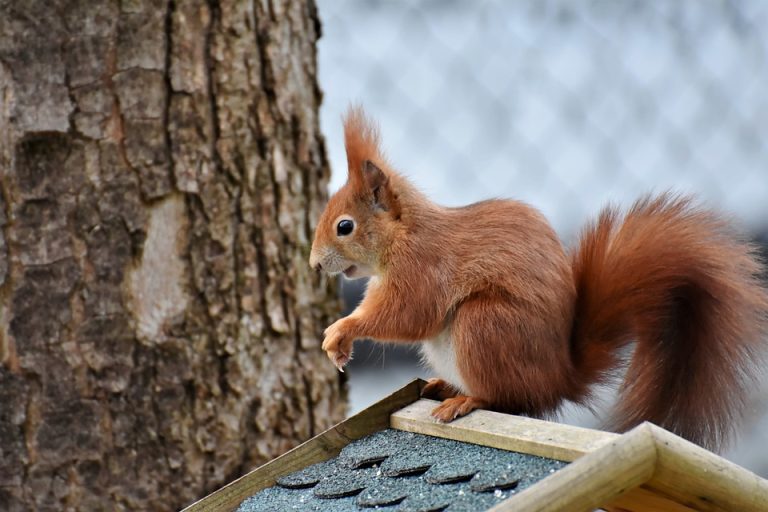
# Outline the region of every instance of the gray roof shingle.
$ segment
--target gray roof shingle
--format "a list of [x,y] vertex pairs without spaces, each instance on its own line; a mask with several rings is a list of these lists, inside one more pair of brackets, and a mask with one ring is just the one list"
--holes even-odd
[[566,463],[550,459],[397,430],[386,429],[349,444],[335,458],[308,467],[278,479],[277,485],[266,489],[243,501],[237,512],[276,511],[291,510],[341,512],[378,508],[394,512],[417,512],[440,511],[455,512],[485,510],[563,467]]

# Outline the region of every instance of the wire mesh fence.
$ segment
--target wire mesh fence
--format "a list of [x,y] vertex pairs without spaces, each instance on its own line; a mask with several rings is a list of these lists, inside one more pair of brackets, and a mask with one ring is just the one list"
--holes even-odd
[[[608,201],[627,206],[642,193],[670,189],[698,195],[707,204],[729,211],[753,235],[768,240],[768,3],[759,0],[724,1],[628,0],[495,0],[426,0],[419,2],[360,0],[317,0],[324,30],[319,45],[320,84],[326,94],[320,116],[333,169],[332,190],[344,183],[346,172],[340,117],[351,103],[361,103],[380,123],[386,152],[393,164],[436,201],[448,205],[460,205],[490,197],[514,197],[540,208],[566,241]],[[351,372],[354,410],[424,371],[379,349],[356,360]],[[750,419],[730,457],[768,477],[768,391],[765,387],[751,398]],[[594,426],[594,420],[570,413],[565,420]],[[365,374],[366,363],[380,368]]]
[[768,27],[768,4],[761,1],[571,1],[560,0],[492,1],[440,0],[409,2],[319,0],[324,33],[319,46],[321,86],[325,92],[322,120],[334,171],[333,187],[344,183],[345,168],[339,118],[351,102],[361,102],[380,121],[386,149],[394,164],[439,202],[453,206],[493,196],[516,197],[539,207],[566,239],[607,200],[626,205],[643,192],[670,188],[699,195],[708,203],[731,211],[753,232],[768,230]]

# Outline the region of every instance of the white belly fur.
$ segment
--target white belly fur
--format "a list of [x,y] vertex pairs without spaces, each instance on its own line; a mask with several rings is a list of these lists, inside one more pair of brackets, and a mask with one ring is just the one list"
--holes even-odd
[[448,382],[464,394],[468,394],[469,391],[460,374],[456,362],[456,355],[453,349],[452,338],[449,330],[447,329],[432,340],[426,341],[421,344],[421,352],[423,360],[436,374],[436,376]]

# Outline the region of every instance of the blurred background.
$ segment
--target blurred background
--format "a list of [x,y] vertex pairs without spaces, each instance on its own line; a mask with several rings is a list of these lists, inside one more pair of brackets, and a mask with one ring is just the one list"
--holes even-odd
[[[455,206],[490,197],[510,197],[530,203],[544,212],[567,244],[573,241],[581,225],[608,202],[627,206],[643,192],[670,189],[697,194],[705,203],[732,213],[744,230],[765,246],[768,238],[768,3],[761,0],[723,1],[501,1],[435,0],[416,2],[318,0],[323,34],[319,46],[320,83],[325,95],[320,117],[333,171],[331,191],[345,183],[346,169],[340,118],[351,103],[361,103],[379,123],[389,161],[439,203]],[[359,343],[349,373],[352,414],[417,376],[427,377],[415,351]],[[764,380],[753,392],[747,419],[727,457],[768,477],[768,386]],[[599,418],[580,408],[567,406],[559,419],[569,423],[599,427]],[[348,282],[339,284],[349,310],[359,301],[362,283]],[[604,407],[610,406],[613,390],[605,389]]]

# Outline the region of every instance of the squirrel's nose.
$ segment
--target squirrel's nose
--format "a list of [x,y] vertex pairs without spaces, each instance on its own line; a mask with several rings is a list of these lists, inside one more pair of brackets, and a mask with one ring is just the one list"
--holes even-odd
[[309,262],[310,267],[319,273],[322,269],[320,253],[318,251],[312,250],[310,255]]

